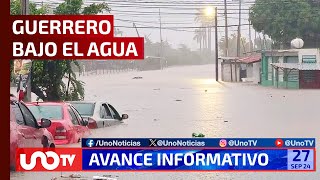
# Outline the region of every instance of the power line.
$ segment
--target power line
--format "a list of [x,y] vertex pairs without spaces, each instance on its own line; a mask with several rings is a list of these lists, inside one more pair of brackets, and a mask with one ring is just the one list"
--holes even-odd
[[[164,28],[168,28],[173,29],[175,28],[180,29],[178,28],[183,29],[204,29],[210,27],[216,27],[214,26],[205,26],[207,27],[201,26],[181,26],[177,27],[161,27]],[[160,28],[156,26],[145,26],[143,27],[136,27],[139,28]],[[228,27],[237,27],[240,25],[228,25]],[[130,26],[114,26],[117,27],[129,27],[133,28]],[[241,24],[241,26],[248,25],[250,24]],[[217,26],[219,28],[224,27],[226,26]]]
[[[127,11],[117,10],[112,10],[112,12],[117,12],[130,14],[134,14],[149,15],[154,15],[158,13],[154,11],[129,11],[125,10]],[[171,15],[196,15],[207,16],[202,14],[204,13],[197,12],[199,13],[190,12],[163,12],[160,14]],[[239,14],[236,12],[229,12],[226,14]],[[249,14],[249,12],[246,13],[243,14]],[[220,14],[225,14],[223,13],[217,13]],[[249,11],[249,9],[247,10]]]
[[[177,28],[163,27],[162,28],[162,29],[167,30],[182,32],[188,32],[195,33],[195,30],[181,29]],[[151,26],[142,26],[142,25],[143,24],[139,24],[137,25],[141,25],[140,27],[137,27],[137,29],[141,28],[142,29],[159,29],[159,27]],[[130,29],[134,29],[134,27],[128,26],[114,26],[117,28],[123,28]],[[228,30],[232,32],[237,32],[237,30]],[[244,30],[249,30],[247,29],[241,29]],[[223,31],[217,31],[220,32],[225,32]]]
[[[203,7],[187,6],[179,6],[175,5],[157,6],[137,5],[111,5],[109,4],[111,8],[115,7],[116,8],[140,8],[147,9],[145,8],[151,9],[155,9],[159,8],[164,9],[185,10],[202,10],[205,8]],[[234,8],[233,8],[229,8],[229,10],[239,10]],[[222,8],[219,8],[218,11],[223,10]],[[244,8],[243,10],[249,10],[248,8]]]
[[[132,2],[128,1],[116,1],[108,0],[110,1],[105,1],[109,4],[145,4],[160,4],[158,5],[165,4],[182,5],[210,5],[215,6],[224,5],[223,2],[212,2],[194,1],[156,1],[158,2],[152,1],[136,1]],[[103,1],[96,1],[93,0],[89,1],[85,1],[88,2],[100,3]],[[231,6],[233,5],[237,5],[237,3],[229,3],[227,4]],[[254,4],[254,2],[248,2],[244,4]]]
[[[134,20],[124,19],[114,18],[115,21],[127,22],[131,23],[133,22],[137,22],[149,24],[156,24],[158,23],[154,21],[150,21]],[[162,22],[162,24],[194,24],[199,22],[191,21],[181,21],[177,22],[177,21],[172,22],[174,21],[171,21],[167,22]],[[239,18],[233,17],[228,17],[228,19],[237,19]],[[246,18],[242,18],[242,20],[249,20]],[[222,16],[218,16],[221,17],[222,19]]]

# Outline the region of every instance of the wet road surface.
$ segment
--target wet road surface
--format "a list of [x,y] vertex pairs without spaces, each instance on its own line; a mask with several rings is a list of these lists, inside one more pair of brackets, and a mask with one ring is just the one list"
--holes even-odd
[[[268,88],[255,85],[236,83],[218,83],[214,81],[214,65],[205,65],[201,66],[191,66],[170,68],[160,71],[131,72],[123,73],[86,76],[80,77],[86,84],[86,100],[106,100],[116,108],[119,112],[128,114],[129,118],[121,125],[92,131],[92,137],[123,137],[127,138],[142,137],[191,137],[192,132],[202,133],[209,137],[314,137],[318,140],[320,136],[320,90],[289,90]],[[309,180],[315,180],[320,179],[320,172],[309,173],[215,173],[99,173],[97,174],[109,174],[117,176],[119,180],[148,180],[152,179],[161,180],[165,179],[180,180],[209,180],[213,179],[266,180],[272,179]],[[27,180],[44,179],[61,176],[59,172],[56,173],[11,173],[11,179],[23,179]],[[91,177],[98,173],[83,173],[84,176]],[[74,144],[70,147],[80,147],[80,144]],[[317,158],[317,167],[319,167],[319,158]],[[132,79],[135,77],[142,77],[142,79]],[[62,173],[67,175],[72,173]]]

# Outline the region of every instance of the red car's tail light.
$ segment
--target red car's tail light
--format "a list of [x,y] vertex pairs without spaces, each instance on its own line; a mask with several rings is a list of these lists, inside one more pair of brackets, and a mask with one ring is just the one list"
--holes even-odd
[[63,140],[68,138],[65,136],[55,136],[54,139],[59,140]]
[[61,133],[59,132],[63,133],[66,133],[66,129],[62,126],[58,126],[60,127],[56,127],[56,133]]
[[67,139],[67,129],[66,131],[65,127],[61,126],[57,126],[59,127],[56,127],[55,135],[54,139]]

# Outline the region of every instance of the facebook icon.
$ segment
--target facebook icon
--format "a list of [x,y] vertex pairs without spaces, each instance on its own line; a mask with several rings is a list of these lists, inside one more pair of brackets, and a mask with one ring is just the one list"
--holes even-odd
[[90,139],[89,138],[86,142],[87,147],[93,147],[95,144],[94,140]]

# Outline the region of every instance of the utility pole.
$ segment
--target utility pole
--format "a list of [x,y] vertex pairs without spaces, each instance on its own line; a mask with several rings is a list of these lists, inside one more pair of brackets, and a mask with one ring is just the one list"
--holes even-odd
[[139,38],[140,36],[138,30],[135,23],[133,23],[133,27],[134,27],[138,36]]
[[[31,86],[32,76],[31,78],[32,70],[33,63],[31,60],[31,64],[28,77],[26,81],[26,96],[24,97],[24,101],[26,102],[30,102],[31,100]],[[29,0],[21,0],[21,14],[24,15],[29,15]]]
[[238,29],[237,44],[237,56],[240,57],[240,47],[241,33],[241,5],[242,7],[241,2],[241,0],[239,0],[239,20]]
[[211,28],[209,24],[208,29],[208,44],[209,54],[209,58],[211,58],[211,50],[212,52],[211,43]]
[[[249,23],[249,50],[251,54],[253,50],[252,46],[254,44],[252,43],[252,39],[251,34],[252,36],[251,31],[251,22],[249,18],[248,22],[249,21],[248,25]],[[249,8],[249,15],[251,11],[250,10]]]
[[217,15],[218,15],[217,11],[218,11],[216,6],[215,11],[215,69],[216,79],[217,83],[219,80],[219,76],[218,78],[219,73],[218,68],[219,70],[218,66],[219,68],[218,58],[219,54],[218,56],[218,19]]
[[29,13],[29,0],[20,0],[21,2],[21,15],[28,15]]
[[159,14],[160,28],[160,54],[159,52],[160,56],[161,58],[162,56],[162,42],[163,44],[162,35],[162,27],[161,16],[161,12],[159,8]]
[[159,14],[160,28],[160,54],[159,52],[160,56],[159,54],[160,58],[160,65],[162,70],[163,66],[163,61],[162,63],[163,59],[162,60],[163,53],[162,55],[163,51],[162,53],[163,49],[163,45],[162,32],[162,27],[161,14],[160,7],[159,10]]
[[[243,0],[239,0],[239,22],[238,29],[237,44],[237,57],[240,58],[241,48],[240,44],[241,38],[241,9],[242,5],[241,1]],[[236,83],[238,79],[237,78],[237,63],[235,63],[235,77]]]
[[254,46],[257,50],[258,49],[257,42],[256,44],[257,38],[257,31],[255,29],[255,34],[254,43],[255,41]]
[[[225,21],[225,48],[224,53],[227,58],[229,55],[229,46],[228,31],[228,21],[227,10],[228,12],[227,7],[227,0],[224,0],[224,5],[225,13],[224,11]],[[231,83],[233,80],[233,74],[232,67],[232,63],[230,63],[231,79]]]
[[228,19],[227,14],[227,0],[224,0],[224,6],[225,12],[224,10],[225,22],[225,48],[224,53],[227,58],[228,56],[228,49],[229,45],[228,36],[228,21],[227,17]]

